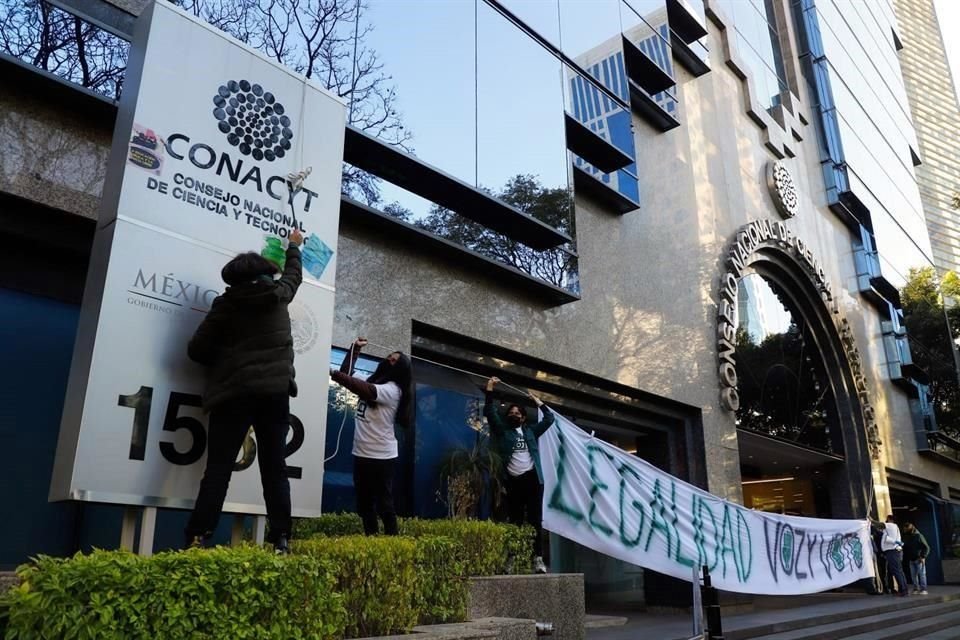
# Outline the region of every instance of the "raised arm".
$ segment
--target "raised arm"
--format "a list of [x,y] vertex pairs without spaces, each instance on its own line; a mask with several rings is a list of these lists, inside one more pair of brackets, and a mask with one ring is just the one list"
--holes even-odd
[[369,402],[377,401],[377,393],[376,386],[360,379],[352,376],[354,366],[359,355],[360,350],[367,344],[367,340],[363,338],[357,338],[354,343],[352,348],[345,357],[338,371],[331,371],[331,376],[335,381],[354,393],[362,400]]
[[498,436],[505,432],[507,428],[497,409],[493,400],[493,388],[500,380],[495,377],[491,377],[486,384],[485,393],[484,415],[487,419],[492,434]]
[[538,438],[544,434],[555,422],[555,416],[552,410],[548,407],[536,396],[532,394],[528,394],[531,399],[535,402],[536,406],[543,411],[543,418],[536,424],[531,427],[536,437]]
[[299,247],[303,240],[301,233],[295,229],[290,233],[289,245],[286,251],[286,258],[283,273],[277,282],[276,293],[281,302],[289,303],[295,296],[302,281],[302,266],[301,253]]
[[354,371],[356,362],[359,357],[361,349],[369,343],[365,338],[358,337],[354,342],[341,364],[339,371],[347,374],[352,375]]

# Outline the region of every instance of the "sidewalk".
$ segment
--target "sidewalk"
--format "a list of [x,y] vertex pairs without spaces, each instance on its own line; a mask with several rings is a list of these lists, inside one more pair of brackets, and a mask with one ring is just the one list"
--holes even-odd
[[[789,599],[795,606],[784,608],[757,607],[753,612],[725,616],[722,621],[724,633],[799,619],[818,618],[837,613],[871,609],[883,604],[899,600],[887,595],[875,596],[855,594],[816,594],[809,596],[798,596]],[[678,640],[692,637],[692,619],[690,614],[660,614],[641,612],[618,612],[610,610],[594,611],[588,607],[588,613],[601,613],[605,615],[619,615],[627,618],[627,624],[620,626],[592,628],[586,630],[586,640]],[[931,597],[960,594],[960,586],[936,586],[929,588]],[[926,596],[909,596],[919,601]]]

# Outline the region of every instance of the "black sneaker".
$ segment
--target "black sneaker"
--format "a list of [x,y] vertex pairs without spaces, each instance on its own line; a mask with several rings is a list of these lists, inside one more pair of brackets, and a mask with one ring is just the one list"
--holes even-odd
[[289,555],[290,551],[288,539],[285,535],[280,535],[274,544],[274,550],[277,555]]

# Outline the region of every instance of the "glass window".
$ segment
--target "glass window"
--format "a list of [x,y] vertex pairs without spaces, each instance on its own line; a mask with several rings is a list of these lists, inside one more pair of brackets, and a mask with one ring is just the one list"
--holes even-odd
[[478,13],[477,118],[478,143],[477,152],[478,187],[495,194],[505,194],[517,208],[555,227],[570,228],[570,198],[554,200],[561,210],[549,211],[543,200],[512,197],[521,181],[544,193],[559,195],[570,191],[563,114],[563,83],[561,62],[485,3],[480,3]]
[[[372,0],[367,6],[358,35],[358,54],[354,66],[360,79],[354,81],[358,90],[352,94],[351,117],[354,126],[371,129],[373,134],[391,142],[399,140],[402,147],[424,161],[472,185],[477,185],[476,146],[476,77],[475,0],[437,3],[418,0]],[[391,115],[399,121],[396,129],[383,131],[374,126],[384,94],[390,98]],[[378,95],[371,95],[361,90],[378,76],[386,79]],[[363,73],[374,60],[380,68]]]
[[[567,113],[585,125],[592,131],[631,157],[636,158],[631,112],[623,108],[589,80],[571,69],[566,69],[567,80],[566,105]],[[571,153],[573,165],[582,169],[634,201],[639,203],[639,190],[636,161],[614,173],[603,173],[583,159]],[[618,74],[623,75],[623,52],[619,50],[608,58],[605,67],[617,70]]]
[[757,98],[763,107],[769,108],[780,104],[780,94],[788,89],[774,8],[772,0],[719,0],[720,5],[726,15],[733,20],[739,53],[749,69],[759,94]]
[[[622,34],[618,0],[560,0],[561,40],[563,52],[584,69],[589,69],[621,48]],[[607,85],[626,100],[628,95],[608,84]],[[606,84],[606,80],[595,74],[593,75]]]
[[559,0],[500,0],[501,4],[529,27],[551,43],[559,47],[561,42],[560,33]]
[[842,442],[836,420],[832,387],[824,369],[821,354],[813,336],[804,319],[790,308],[791,304],[783,291],[773,283],[758,274],[749,274],[739,282],[738,306],[739,316],[736,338],[737,356],[737,373],[741,403],[736,418],[737,427],[830,453],[842,453]]
[[0,24],[2,28],[0,51],[15,58],[114,100],[119,98],[129,50],[129,43],[45,1],[33,2],[0,2]]

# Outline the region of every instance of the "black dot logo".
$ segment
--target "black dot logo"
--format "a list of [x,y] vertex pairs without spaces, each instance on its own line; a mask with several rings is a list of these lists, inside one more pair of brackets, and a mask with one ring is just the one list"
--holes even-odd
[[238,148],[240,154],[252,156],[256,160],[273,161],[284,156],[291,148],[293,133],[290,119],[285,113],[285,108],[271,93],[266,91],[258,84],[253,84],[246,80],[231,80],[218,88],[213,98],[213,115],[218,123],[218,128],[225,136],[230,145]]

